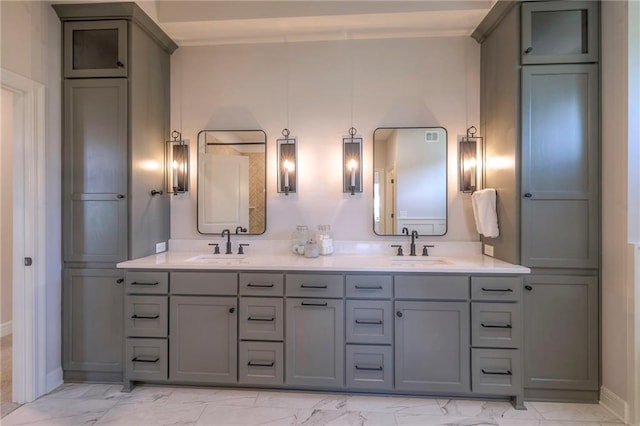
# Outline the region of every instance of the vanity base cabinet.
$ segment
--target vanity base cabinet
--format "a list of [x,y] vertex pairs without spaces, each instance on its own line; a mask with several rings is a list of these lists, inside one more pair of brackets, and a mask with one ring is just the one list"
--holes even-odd
[[527,328],[524,337],[524,376],[525,396],[532,394],[540,395],[541,391],[530,393],[529,389],[545,389],[595,391],[599,389],[598,367],[599,363],[598,320],[598,281],[596,276],[545,275],[533,275],[525,278],[524,305],[524,322]]
[[470,382],[470,327],[469,302],[395,301],[396,316],[395,325],[395,389],[409,391],[463,393],[471,391]]
[[210,383],[237,383],[237,297],[181,296],[171,296],[170,298],[170,324],[169,328],[170,340],[169,348],[170,354],[169,375],[171,382]]
[[296,386],[330,388],[344,388],[344,301],[333,299],[286,299],[286,335],[285,339],[286,355],[286,384]]

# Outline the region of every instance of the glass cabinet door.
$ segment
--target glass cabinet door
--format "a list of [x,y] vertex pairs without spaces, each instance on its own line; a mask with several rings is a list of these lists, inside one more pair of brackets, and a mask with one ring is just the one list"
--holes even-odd
[[64,66],[66,78],[89,77],[127,77],[127,20],[108,20],[106,21],[88,21],[66,22],[64,28]]
[[565,63],[574,63],[595,62],[598,58],[598,6],[596,1],[576,1],[554,2],[538,2],[524,3],[522,7],[522,64]]

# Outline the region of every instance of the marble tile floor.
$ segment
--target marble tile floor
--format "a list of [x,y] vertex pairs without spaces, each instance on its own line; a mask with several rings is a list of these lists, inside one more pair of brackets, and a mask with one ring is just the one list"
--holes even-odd
[[514,410],[508,402],[496,401],[455,400],[409,397],[399,397],[254,390],[143,386],[136,387],[131,393],[120,393],[121,386],[98,384],[64,384],[53,392],[19,408],[1,420],[2,426],[25,425],[129,425],[133,426],[170,425],[272,425],[399,425],[446,425],[549,426],[553,425],[574,426],[618,425],[622,424],[611,412],[596,404],[579,404],[531,402],[526,404],[528,411]]

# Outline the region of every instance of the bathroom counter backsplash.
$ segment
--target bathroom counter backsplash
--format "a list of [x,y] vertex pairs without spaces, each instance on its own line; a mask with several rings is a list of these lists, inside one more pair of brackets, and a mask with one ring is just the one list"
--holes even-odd
[[[395,250],[389,246],[398,241],[377,242],[335,241],[336,250],[332,255],[308,258],[291,253],[289,249],[289,241],[267,240],[249,240],[243,238],[241,242],[250,244],[243,255],[236,254],[238,241],[233,241],[234,254],[213,254],[212,248],[208,246],[211,240],[171,240],[170,251],[119,263],[117,268],[132,269],[235,270],[317,271],[394,272],[525,274],[531,272],[527,267],[512,264],[480,254],[480,242],[448,242],[436,243],[427,256],[408,256],[408,244],[404,242],[405,256],[395,256]],[[419,248],[421,253],[422,245],[416,244]]]

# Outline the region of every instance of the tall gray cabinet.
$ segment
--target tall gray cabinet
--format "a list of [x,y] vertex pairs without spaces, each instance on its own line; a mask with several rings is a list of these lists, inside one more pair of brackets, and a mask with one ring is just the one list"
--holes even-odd
[[[599,183],[599,67],[598,60],[599,6],[597,1],[498,1],[490,13],[474,32],[473,37],[481,43],[481,130],[484,141],[484,186],[496,188],[500,233],[499,238],[483,238],[483,243],[494,246],[495,257],[530,267],[533,273],[524,282],[524,385],[526,398],[586,400],[597,400],[599,387],[598,283],[600,254]],[[514,159],[506,163],[495,159]]]
[[66,4],[53,6],[63,24],[63,185],[62,194],[63,220],[63,365],[65,380],[121,381],[123,368],[123,273],[114,268],[118,262],[155,253],[155,243],[166,242],[170,234],[169,200],[166,194],[151,195],[152,190],[161,191],[164,186],[164,143],[169,133],[169,109],[170,55],[178,46],[133,2],[101,4]]

